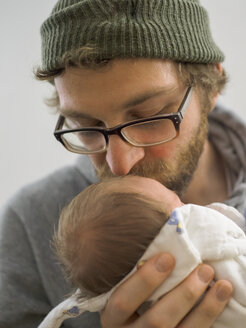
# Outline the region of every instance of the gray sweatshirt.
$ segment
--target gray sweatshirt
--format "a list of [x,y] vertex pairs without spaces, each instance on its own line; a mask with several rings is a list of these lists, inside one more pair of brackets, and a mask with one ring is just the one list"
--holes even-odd
[[[73,166],[69,166],[59,170],[39,181],[23,188],[4,206],[0,213],[0,328],[32,328],[37,327],[47,313],[71,293],[72,289],[65,279],[60,266],[53,252],[51,241],[53,233],[57,226],[60,211],[70,200],[84,188],[97,180],[92,165],[87,157],[81,156]],[[221,154],[224,161],[230,197],[226,203],[237,208],[246,217],[246,127],[234,116],[229,112],[216,108],[210,115],[210,125],[209,138]],[[74,328],[101,327],[98,313],[85,313],[78,318],[65,321],[63,326]]]

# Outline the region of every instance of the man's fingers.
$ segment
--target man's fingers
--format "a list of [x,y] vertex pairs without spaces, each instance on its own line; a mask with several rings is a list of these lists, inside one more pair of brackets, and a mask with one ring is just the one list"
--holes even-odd
[[230,282],[221,280],[214,284],[206,294],[204,298],[200,304],[195,308],[191,312],[185,319],[179,327],[186,328],[192,327],[207,328],[211,326],[218,316],[223,310],[232,295],[233,288]]
[[[136,322],[133,326],[137,328],[164,327],[172,328],[177,327],[182,320],[190,311],[198,300],[203,294],[206,290],[209,284],[212,280],[214,275],[214,270],[209,266],[205,264],[202,264],[189,275],[182,283],[165,295],[150,309],[141,316]],[[201,327],[193,324],[193,322],[189,327]]]
[[128,322],[132,321],[132,317],[138,308],[154,291],[164,281],[174,268],[175,264],[174,258],[168,254],[163,253],[154,257],[142,265],[139,270],[121,285],[117,288],[110,298],[106,307],[101,315],[101,319],[102,327],[107,328],[115,327],[114,328],[122,326]]
[[196,306],[194,306],[207,289],[214,276],[214,269],[208,265],[202,264],[197,268],[181,283],[175,288],[161,298],[153,307],[148,310],[140,317],[136,315],[135,311],[153,292],[166,278],[170,273],[174,266],[174,261],[172,257],[167,254],[162,254],[156,256],[143,265],[139,271],[138,271],[116,290],[110,299],[106,308],[103,312],[101,318],[103,328],[129,327],[140,328],[160,327],[177,328],[188,328],[192,327],[209,328],[223,310],[232,294],[232,287],[230,282],[221,280],[217,282],[208,290],[200,303]]

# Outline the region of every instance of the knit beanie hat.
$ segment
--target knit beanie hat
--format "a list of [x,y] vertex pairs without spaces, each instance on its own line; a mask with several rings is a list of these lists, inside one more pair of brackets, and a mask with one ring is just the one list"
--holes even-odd
[[97,48],[97,60],[119,58],[136,58],[136,57],[169,59],[180,62],[199,63],[216,63],[224,60],[224,55],[214,42],[210,32],[208,15],[206,11],[200,4],[199,0],[59,0],[53,9],[51,14],[41,27],[42,49],[42,70],[54,70],[63,67],[63,57],[65,53],[86,46]]

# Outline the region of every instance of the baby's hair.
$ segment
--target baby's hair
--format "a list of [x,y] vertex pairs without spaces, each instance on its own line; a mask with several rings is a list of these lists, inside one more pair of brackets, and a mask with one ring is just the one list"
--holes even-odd
[[[108,291],[127,275],[136,264],[148,246],[158,233],[163,225],[167,220],[169,216],[165,211],[162,203],[154,200],[136,192],[119,192],[108,189],[110,180],[95,184],[88,187],[73,199],[69,205],[63,209],[60,217],[58,231],[55,233],[54,240],[56,251],[63,265],[68,278],[72,283],[82,291],[82,296],[87,298],[95,296]],[[117,178],[120,184],[121,178]],[[116,177],[112,179],[116,182]]]

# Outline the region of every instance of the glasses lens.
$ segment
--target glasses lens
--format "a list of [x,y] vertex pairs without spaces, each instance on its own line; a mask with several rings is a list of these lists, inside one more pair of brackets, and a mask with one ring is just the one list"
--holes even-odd
[[130,142],[136,145],[140,146],[157,144],[168,141],[172,140],[176,137],[177,133],[172,121],[168,119],[158,119],[156,120],[150,121],[142,123],[138,123],[124,128],[121,131],[125,138]]
[[95,152],[103,150],[106,148],[106,142],[103,134],[97,131],[80,131],[76,132],[72,132],[62,134],[62,139],[65,144],[69,150],[80,153]]

